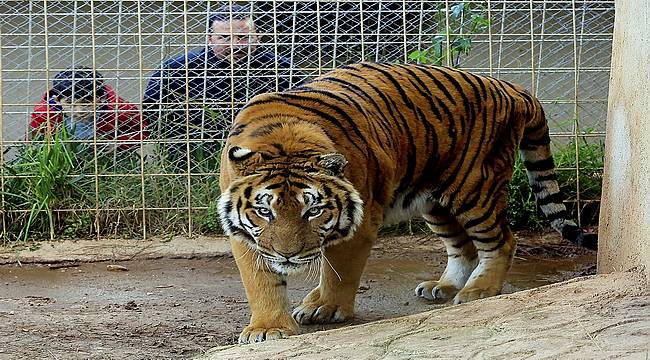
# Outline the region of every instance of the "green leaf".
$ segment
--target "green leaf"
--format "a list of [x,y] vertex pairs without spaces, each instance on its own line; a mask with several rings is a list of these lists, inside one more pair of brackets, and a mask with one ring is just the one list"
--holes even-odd
[[455,18],[459,18],[463,12],[466,3],[462,2],[455,5],[451,6],[451,12],[450,16]]

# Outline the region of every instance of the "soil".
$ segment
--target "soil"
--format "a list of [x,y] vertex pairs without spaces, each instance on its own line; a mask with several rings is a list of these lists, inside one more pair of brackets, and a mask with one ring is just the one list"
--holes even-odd
[[[0,267],[0,359],[183,359],[202,354],[210,348],[234,343],[250,315],[237,269],[233,257],[225,256],[184,259],[163,258],[152,260],[110,262],[4,265]],[[446,258],[441,242],[426,236],[380,238],[375,247],[358,292],[356,317],[350,324],[358,324],[422,312],[443,307],[449,304],[432,303],[416,298],[412,290],[421,281],[437,278],[444,269]],[[517,233],[519,240],[517,255],[503,292],[510,293],[595,273],[596,253],[568,244],[553,233]],[[318,283],[316,279],[298,275],[289,280],[289,295],[294,306]],[[332,326],[303,326],[300,331],[307,333],[346,325]]]

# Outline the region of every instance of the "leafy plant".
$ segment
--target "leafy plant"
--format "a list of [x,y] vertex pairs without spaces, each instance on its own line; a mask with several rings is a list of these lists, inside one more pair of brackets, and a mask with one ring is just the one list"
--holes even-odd
[[43,142],[26,145],[20,149],[16,161],[3,165],[5,174],[10,175],[5,182],[5,205],[8,210],[18,210],[27,209],[27,212],[13,212],[14,216],[9,223],[11,232],[18,234],[17,238],[27,239],[31,229],[48,232],[50,239],[54,238],[56,227],[54,209],[74,206],[74,201],[68,201],[75,197],[80,198],[84,196],[79,187],[80,178],[74,178],[69,176],[79,164],[75,154],[81,147],[79,143],[70,143],[69,133],[64,129],[53,134],[45,133],[37,139]]
[[446,9],[443,4],[436,12],[436,18],[438,26],[442,31],[432,37],[431,44],[428,48],[421,50],[416,50],[408,54],[408,58],[423,64],[444,65],[449,65],[457,68],[460,65],[461,57],[468,55],[472,47],[472,39],[478,34],[486,32],[489,28],[491,24],[487,16],[486,5],[483,3],[476,3],[468,1],[462,1],[451,6],[448,15]]

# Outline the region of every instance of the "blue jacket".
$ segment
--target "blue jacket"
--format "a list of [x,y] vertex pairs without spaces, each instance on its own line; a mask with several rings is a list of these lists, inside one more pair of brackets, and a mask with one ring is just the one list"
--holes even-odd
[[261,93],[286,90],[303,80],[292,70],[290,62],[286,59],[262,50],[262,45],[251,57],[249,70],[246,63],[231,71],[231,62],[218,59],[207,46],[165,61],[160,70],[152,74],[145,91],[143,101],[143,114],[151,128],[152,138],[183,140],[188,133],[190,139],[203,140],[215,140],[225,138],[234,114],[253,96]]

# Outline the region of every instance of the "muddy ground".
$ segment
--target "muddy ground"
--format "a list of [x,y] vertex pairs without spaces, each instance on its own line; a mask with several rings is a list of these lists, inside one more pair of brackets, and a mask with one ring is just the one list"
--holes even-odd
[[[136,261],[39,265],[0,265],[0,359],[169,359],[190,358],[212,347],[234,343],[240,330],[248,321],[249,313],[239,275],[232,257],[222,256],[212,258],[140,260]],[[352,325],[431,310],[448,305],[430,303],[415,297],[412,290],[421,281],[438,277],[443,270],[446,258],[440,241],[423,236],[382,238],[375,247],[357,296],[357,314]],[[568,244],[552,233],[518,233],[519,247],[504,292],[509,293],[595,273],[596,254]],[[294,306],[318,282],[296,275],[289,283],[289,294]],[[333,327],[310,326],[301,328],[305,333]],[[122,266],[129,271],[109,271],[112,265]]]

